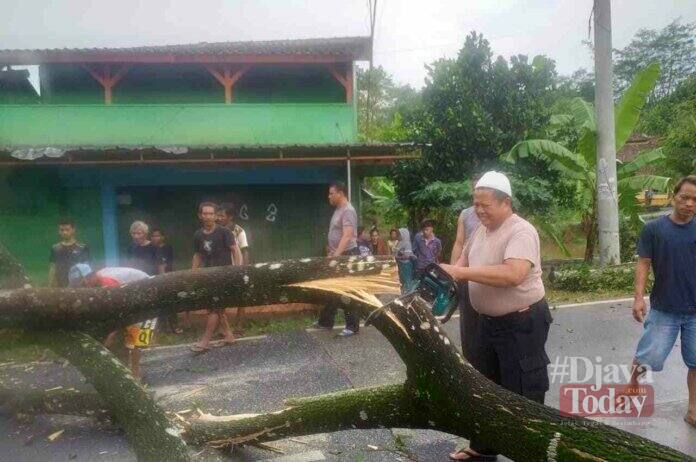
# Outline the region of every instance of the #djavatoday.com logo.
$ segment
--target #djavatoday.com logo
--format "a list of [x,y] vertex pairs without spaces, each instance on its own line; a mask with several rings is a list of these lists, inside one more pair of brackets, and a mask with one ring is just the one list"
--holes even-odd
[[638,368],[639,380],[637,385],[631,385],[631,379],[636,367],[629,364],[605,363],[600,356],[592,358],[577,356],[559,356],[549,366],[549,373],[552,383],[561,383],[559,408],[562,413],[586,417],[649,417],[654,411],[654,390],[651,384],[653,380],[652,371],[643,366]]

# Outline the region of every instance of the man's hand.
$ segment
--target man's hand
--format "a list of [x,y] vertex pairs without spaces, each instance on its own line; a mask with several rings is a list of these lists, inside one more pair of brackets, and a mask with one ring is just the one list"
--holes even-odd
[[647,312],[647,307],[644,298],[641,297],[634,300],[633,307],[633,311],[632,309],[634,319],[641,324],[644,320],[645,316]]

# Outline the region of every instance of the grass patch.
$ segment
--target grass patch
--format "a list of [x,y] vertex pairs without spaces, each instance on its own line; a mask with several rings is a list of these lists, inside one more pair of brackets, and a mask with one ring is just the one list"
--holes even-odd
[[589,292],[581,292],[550,288],[547,284],[546,289],[546,297],[550,306],[562,304],[588,302],[609,299],[633,297],[633,293],[623,290],[600,290]]
[[[249,337],[304,329],[311,326],[317,317],[313,314],[303,314],[299,315],[279,318],[253,319],[246,319],[244,322],[244,337]],[[188,329],[181,334],[174,334],[163,331],[158,332],[156,338],[156,344],[163,346],[195,343],[203,333],[203,325]]]
[[7,329],[0,329],[0,363],[16,362],[17,363],[25,363],[42,360],[52,360],[58,358],[51,351],[30,343],[25,342],[20,332]]

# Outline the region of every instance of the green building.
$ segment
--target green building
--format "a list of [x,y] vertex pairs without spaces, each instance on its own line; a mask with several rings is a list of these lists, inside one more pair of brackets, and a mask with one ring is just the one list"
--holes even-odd
[[[163,229],[174,249],[177,269],[190,267],[193,233],[198,226],[196,205],[203,200],[235,203],[239,209],[237,220],[248,232],[254,261],[323,255],[330,210],[326,196],[327,183],[337,179],[349,183],[353,204],[360,206],[360,184],[364,177],[380,173],[398,158],[415,156],[408,145],[358,143],[354,62],[370,58],[371,46],[369,37],[321,39],[218,43],[109,49],[0,50],[0,239],[21,261],[36,280],[45,283],[50,246],[57,241],[56,221],[63,216],[75,219],[80,239],[90,244],[96,265],[116,265],[129,240],[128,227],[136,218]],[[29,72],[16,66],[38,66],[40,92],[28,81]]]

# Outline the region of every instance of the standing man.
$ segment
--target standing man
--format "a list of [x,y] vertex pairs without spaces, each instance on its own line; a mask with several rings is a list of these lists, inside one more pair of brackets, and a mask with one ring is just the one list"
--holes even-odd
[[73,220],[63,219],[58,222],[58,231],[61,241],[53,246],[49,257],[49,286],[52,287],[64,288],[69,286],[69,272],[71,267],[79,263],[89,263],[90,259],[90,252],[87,244],[81,243],[76,240],[76,230]]
[[[647,367],[654,371],[661,371],[665,360],[674,346],[677,337],[681,332],[681,351],[683,360],[688,369],[687,380],[689,395],[688,408],[683,421],[696,428],[696,217],[696,174],[681,179],[674,188],[673,211],[669,216],[664,216],[646,224],[641,232],[638,243],[639,260],[636,266],[633,315],[637,322],[644,322],[644,332],[638,344],[630,386],[635,389],[639,385],[638,380]],[[648,276],[652,266],[655,281],[650,296],[650,310],[646,317],[647,308],[644,297]]]
[[[151,243],[156,250],[157,262],[157,274],[165,274],[174,270],[174,254],[172,245],[166,243],[166,238],[162,230],[158,228],[154,228],[151,232]],[[170,333],[176,334],[180,334],[184,331],[178,327],[178,313],[173,312],[159,316],[159,321],[163,326],[166,325]]]
[[434,235],[434,221],[427,219],[421,223],[421,231],[414,237],[413,251],[416,258],[416,278],[420,279],[426,267],[432,263],[438,263],[442,249],[442,244],[439,238]]
[[[241,265],[243,260],[240,250],[236,243],[233,233],[228,229],[216,224],[217,210],[217,205],[211,202],[204,202],[199,205],[199,216],[202,226],[194,235],[194,255],[192,261],[192,269],[232,265]],[[209,350],[210,341],[218,325],[222,328],[224,337],[221,344],[232,344],[235,340],[230,328],[223,308],[222,310],[209,310],[204,334],[199,341],[190,348],[198,354]]]
[[130,233],[132,242],[127,249],[126,253],[127,267],[134,268],[142,271],[151,276],[158,274],[158,249],[153,245],[149,239],[149,228],[147,224],[142,221],[134,221],[130,228]]
[[[547,368],[549,361],[545,349],[551,318],[541,277],[540,247],[538,233],[531,224],[513,213],[510,182],[502,173],[492,171],[485,173],[476,184],[474,194],[474,207],[481,224],[474,233],[459,266],[443,265],[441,266],[458,281],[467,281],[471,303],[480,316],[472,364],[486,377],[507,389],[540,403],[544,402],[545,394],[549,387]],[[449,455],[454,460],[495,460],[497,451],[495,447],[487,447],[475,437],[470,442],[470,447]]]
[[[249,247],[245,230],[240,226],[234,222],[235,208],[232,203],[224,203],[219,206],[217,217],[217,223],[221,226],[225,227],[231,231],[242,254],[243,262],[244,265],[249,265],[250,261],[249,256]],[[234,334],[243,335],[243,320],[245,309],[244,307],[237,307],[237,313],[234,324],[235,328]]]
[[[335,182],[330,185],[328,197],[329,202],[335,209],[330,224],[328,235],[328,244],[327,248],[329,257],[338,257],[344,255],[358,255],[357,238],[357,213],[347,198],[347,190],[345,184],[341,182]],[[320,328],[333,329],[335,315],[338,307],[334,302],[324,307],[315,326]],[[348,337],[359,333],[359,318],[350,311],[345,311],[346,326],[339,335],[343,337]]]
[[[478,314],[471,304],[468,292],[468,286],[467,282],[462,282],[458,284],[459,294],[460,326],[460,336],[463,354],[465,358],[471,362],[471,355],[474,345],[478,323]],[[450,263],[452,265],[456,265],[463,253],[468,241],[473,235],[480,223],[473,206],[463,209],[458,218],[456,238],[452,249]]]
[[249,248],[247,236],[245,231],[239,224],[235,223],[234,217],[235,213],[235,206],[231,203],[224,203],[219,206],[217,217],[217,222],[218,224],[227,228],[234,234],[237,244],[242,254],[244,265],[248,265],[250,261],[249,256]]

